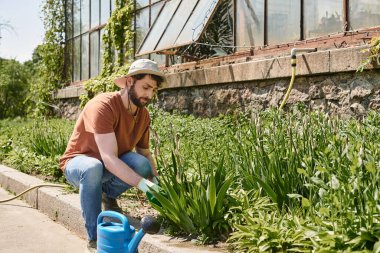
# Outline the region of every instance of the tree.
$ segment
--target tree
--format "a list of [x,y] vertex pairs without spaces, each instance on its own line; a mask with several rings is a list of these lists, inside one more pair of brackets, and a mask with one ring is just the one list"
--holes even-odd
[[5,118],[20,116],[24,116],[26,113],[25,99],[28,92],[29,86],[29,79],[31,75],[28,69],[24,65],[13,59],[12,60],[4,59],[0,58],[0,119]]

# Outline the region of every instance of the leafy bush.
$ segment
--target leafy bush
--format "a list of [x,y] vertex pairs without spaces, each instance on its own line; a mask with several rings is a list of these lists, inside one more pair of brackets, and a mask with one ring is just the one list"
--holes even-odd
[[41,175],[50,181],[64,181],[61,170],[59,167],[59,158],[64,152],[70,134],[73,127],[73,122],[56,119],[17,119],[0,121],[0,162],[26,173],[34,175]]
[[15,60],[6,60],[0,58],[0,119],[13,117],[22,116],[26,114],[26,107],[24,103],[26,98],[29,87],[29,80],[30,74],[27,68],[23,65]]
[[228,196],[228,191],[232,183],[232,178],[227,177],[227,168],[224,167],[223,158],[216,167],[214,171],[208,174],[202,173],[202,168],[199,168],[199,173],[186,173],[173,154],[172,159],[172,164],[164,169],[165,173],[161,177],[161,185],[167,194],[163,195],[157,192],[155,195],[163,207],[152,204],[162,215],[173,223],[181,230],[188,234],[195,236],[203,243],[208,243],[217,241],[226,236],[230,229],[228,221],[224,218],[231,206],[232,202]]

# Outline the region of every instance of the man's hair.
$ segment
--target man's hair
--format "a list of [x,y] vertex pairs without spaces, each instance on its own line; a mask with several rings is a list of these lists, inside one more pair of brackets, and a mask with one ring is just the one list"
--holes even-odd
[[152,74],[138,74],[131,76],[137,80],[140,80],[144,78],[147,75],[151,77],[151,79],[155,80],[157,83],[157,87],[161,87],[160,86],[164,80],[163,79],[162,77]]

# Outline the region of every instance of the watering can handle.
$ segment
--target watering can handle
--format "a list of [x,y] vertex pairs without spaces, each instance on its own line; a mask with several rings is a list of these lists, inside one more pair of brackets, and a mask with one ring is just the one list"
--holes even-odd
[[104,211],[100,213],[97,220],[97,224],[99,224],[103,222],[103,218],[105,217],[109,217],[119,219],[120,221],[123,225],[124,229],[129,229],[129,224],[128,220],[124,215],[114,211]]

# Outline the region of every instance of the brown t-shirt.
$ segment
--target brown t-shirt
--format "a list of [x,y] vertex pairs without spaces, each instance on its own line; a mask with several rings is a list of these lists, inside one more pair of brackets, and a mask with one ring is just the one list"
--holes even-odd
[[149,148],[149,131],[150,119],[149,114],[146,108],[140,108],[135,118],[130,114],[124,106],[119,92],[100,93],[86,104],[77,121],[65,152],[60,159],[60,167],[64,171],[67,161],[76,156],[82,154],[102,160],[94,137],[94,133],[101,134],[114,132],[116,136],[119,156],[127,152],[132,151],[135,146],[146,149]]

